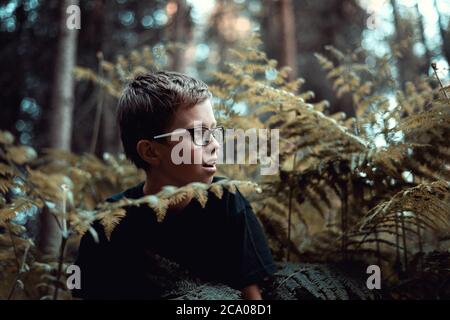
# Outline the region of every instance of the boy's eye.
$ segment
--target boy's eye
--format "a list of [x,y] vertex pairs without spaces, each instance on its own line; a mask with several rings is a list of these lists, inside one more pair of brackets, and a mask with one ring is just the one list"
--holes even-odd
[[199,128],[194,128],[194,131],[201,131],[202,133],[206,133],[204,132],[209,131],[209,129],[205,127],[197,127]]

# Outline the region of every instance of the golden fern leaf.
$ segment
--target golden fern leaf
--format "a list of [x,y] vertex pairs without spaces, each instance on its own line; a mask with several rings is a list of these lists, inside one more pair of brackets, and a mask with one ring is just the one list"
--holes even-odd
[[158,222],[162,222],[164,219],[168,209],[170,200],[166,199],[161,199],[154,195],[149,195],[151,196],[146,196],[142,198],[153,211],[155,212],[156,216]]
[[14,136],[8,131],[4,131],[0,130],[0,144],[7,145],[12,145],[14,142]]
[[323,55],[318,53],[314,53],[314,55],[323,69],[328,70],[330,70],[334,68],[334,64],[327,58]]
[[282,219],[280,220],[286,219],[288,212],[288,208],[286,204],[273,197],[269,197],[269,198],[264,199],[263,203],[265,208],[262,212],[270,212],[270,216],[274,218],[279,217]]
[[[74,210],[69,213],[69,224],[74,231],[79,235],[82,236],[91,228],[91,224],[96,220],[96,212],[92,210]],[[99,216],[101,217],[102,215],[100,212]]]
[[262,190],[258,185],[258,184],[253,182],[247,181],[241,181],[238,183],[236,183],[236,185],[239,191],[244,194],[249,194],[254,192],[259,193],[263,192],[262,191]]
[[[71,180],[66,176],[61,174],[46,174],[38,170],[28,169],[29,176],[28,177],[28,181],[34,188],[29,190],[29,192],[41,199],[49,201],[56,203],[60,203],[63,198],[63,191],[61,187],[63,185],[68,185],[70,190],[73,189],[73,184]],[[73,199],[70,196],[68,199],[69,200]]]
[[223,195],[223,188],[219,185],[216,184],[212,185],[209,189],[217,198],[221,199]]
[[26,198],[16,198],[11,204],[7,204],[7,205],[0,209],[0,221],[8,221],[14,218],[19,213],[27,210],[31,208],[31,207],[36,204],[30,200]]
[[188,189],[190,186],[192,189],[192,195],[200,204],[203,209],[206,205],[208,199],[208,195],[207,186],[204,184],[196,183],[192,183],[188,185]]
[[[419,237],[421,231],[426,229],[445,232],[450,226],[450,184],[446,181],[436,181],[431,183],[424,183],[397,193],[388,201],[379,204],[368,212],[359,227],[360,234],[364,234],[364,236],[360,241],[360,245],[373,240],[373,236],[375,232],[388,233],[405,237],[407,230]],[[386,239],[375,239],[375,241],[382,241],[389,244]],[[406,250],[406,242],[404,242],[404,250]],[[395,247],[399,244],[391,244]]]
[[340,61],[344,61],[346,59],[346,55],[344,53],[333,46],[331,45],[326,45],[325,48],[326,50],[331,52],[336,59]]
[[4,194],[7,194],[9,190],[15,186],[14,183],[7,179],[0,178],[0,192]]
[[28,146],[12,146],[6,149],[6,158],[17,164],[22,165],[29,162],[33,160],[37,157],[37,155],[36,151],[32,148]]
[[[171,187],[167,186],[163,188],[163,192],[159,192],[158,196],[162,198],[166,198],[169,200],[169,204],[170,206],[175,205],[177,205],[185,200],[192,195],[192,192],[183,188],[177,188],[170,186]],[[166,195],[164,192],[165,190],[167,193]]]
[[229,192],[234,193],[236,192],[236,185],[234,183],[230,182],[226,183],[224,183],[221,185],[229,191]]
[[121,220],[126,214],[126,210],[122,208],[117,208],[112,210],[103,212],[99,214],[98,219],[104,228],[105,234],[109,242],[112,233],[117,226]]
[[196,182],[191,183],[181,188],[167,187],[155,195],[150,195],[137,199],[131,199],[125,198],[113,203],[106,202],[98,205],[100,212],[111,210],[128,206],[138,206],[142,204],[145,204],[155,211],[157,217],[157,221],[160,222],[164,220],[169,205],[175,205],[187,198],[194,198],[199,202],[202,207],[205,207],[208,197],[208,190],[214,188],[217,192],[217,188],[226,188],[232,192],[236,191],[237,186],[242,185],[245,191],[255,190],[257,186],[255,183],[230,180],[230,181],[225,179],[209,185]]
[[10,166],[4,163],[1,163],[0,161],[0,175],[7,176],[13,176],[14,174],[14,169]]

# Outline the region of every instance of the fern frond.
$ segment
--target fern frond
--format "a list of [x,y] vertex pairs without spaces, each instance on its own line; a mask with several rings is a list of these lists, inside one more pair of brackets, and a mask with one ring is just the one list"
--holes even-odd
[[112,232],[117,226],[121,220],[126,214],[126,210],[122,208],[117,208],[110,211],[105,211],[100,213],[97,218],[100,222],[104,228],[105,234],[108,240],[110,240]]
[[28,210],[32,207],[36,205],[35,203],[30,200],[26,198],[16,198],[13,203],[8,204],[0,209],[0,223],[8,221],[16,217],[16,215],[20,213]]
[[155,211],[158,223],[159,222],[163,221],[169,206],[177,204],[185,198],[189,198],[196,199],[203,208],[205,206],[209,195],[208,190],[215,189],[214,193],[216,196],[222,194],[217,192],[217,188],[225,188],[231,192],[234,193],[238,187],[244,192],[253,191],[257,191],[257,184],[250,182],[223,179],[210,185],[194,182],[180,188],[171,187],[167,187],[155,195],[150,195],[137,199],[128,199],[126,198],[113,203],[107,202],[99,205],[99,212],[110,211],[128,206],[138,206],[145,204]]
[[6,131],[0,130],[0,144],[5,145],[10,145],[14,143],[14,136],[8,131]]

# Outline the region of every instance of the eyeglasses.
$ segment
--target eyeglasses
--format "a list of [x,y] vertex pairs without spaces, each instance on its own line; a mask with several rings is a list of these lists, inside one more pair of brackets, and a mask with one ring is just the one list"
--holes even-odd
[[153,139],[165,138],[166,137],[171,136],[175,134],[180,135],[184,134],[186,131],[190,133],[192,140],[196,146],[204,146],[208,145],[211,141],[213,136],[217,141],[222,141],[224,136],[224,132],[225,128],[221,126],[210,129],[204,127],[188,128],[178,129],[172,132],[159,135],[153,137]]

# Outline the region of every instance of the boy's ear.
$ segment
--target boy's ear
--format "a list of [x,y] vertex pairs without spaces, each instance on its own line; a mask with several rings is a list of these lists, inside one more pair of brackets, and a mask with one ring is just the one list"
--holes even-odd
[[136,149],[140,157],[151,166],[153,167],[157,167],[159,165],[160,161],[160,154],[158,149],[152,141],[148,140],[139,140],[136,146]]

